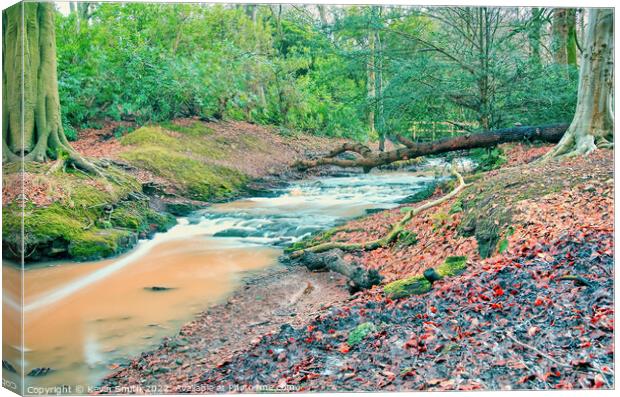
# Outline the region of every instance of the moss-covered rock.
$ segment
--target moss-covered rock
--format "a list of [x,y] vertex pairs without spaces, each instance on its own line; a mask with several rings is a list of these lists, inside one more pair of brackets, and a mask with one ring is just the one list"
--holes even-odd
[[376,326],[370,322],[366,322],[359,325],[349,333],[347,344],[352,347],[358,344],[365,338],[370,334],[376,331]]
[[460,274],[466,270],[467,264],[467,256],[450,256],[445,259],[443,264],[437,267],[436,272],[442,277],[447,277],[454,276]]
[[68,246],[68,254],[73,258],[79,260],[95,260],[119,254],[135,246],[138,240],[137,234],[127,230],[111,229],[104,230],[98,229],[79,234],[76,238],[71,241]]
[[384,291],[389,297],[394,299],[406,297],[412,295],[420,295],[429,292],[431,289],[431,283],[423,276],[415,276],[395,281],[388,284],[384,287]]
[[157,231],[165,231],[177,222],[171,214],[161,214],[151,209],[147,200],[136,200],[135,196],[140,196],[141,186],[139,182],[120,170],[110,167],[105,171],[114,176],[116,182],[75,172],[47,174],[45,167],[41,167],[34,172],[36,177],[50,185],[62,185],[62,193],[51,204],[37,205],[27,200],[24,208],[23,233],[22,237],[22,208],[17,202],[10,203],[2,208],[3,214],[3,253],[6,258],[19,259],[22,239],[23,238],[25,260],[29,262],[49,259],[68,258],[79,260],[87,260],[103,258],[118,254],[134,246],[139,238],[147,236]]

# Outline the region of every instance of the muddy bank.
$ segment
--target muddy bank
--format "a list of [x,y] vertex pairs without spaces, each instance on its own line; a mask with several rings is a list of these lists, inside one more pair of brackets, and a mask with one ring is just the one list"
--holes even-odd
[[194,321],[182,327],[177,335],[164,339],[159,348],[141,355],[105,379],[100,386],[100,391],[104,393],[126,392],[177,393],[187,391],[186,387],[197,383],[204,372],[214,367],[225,365],[237,354],[258,343],[264,335],[276,333],[290,326],[300,327],[319,316],[336,303],[350,299],[345,278],[332,272],[313,273],[302,267],[290,267],[278,266],[248,275],[236,292],[223,303],[214,306],[198,315]]

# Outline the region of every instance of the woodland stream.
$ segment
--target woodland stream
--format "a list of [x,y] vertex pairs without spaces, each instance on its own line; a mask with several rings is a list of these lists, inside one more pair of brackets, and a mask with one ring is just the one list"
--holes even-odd
[[[287,187],[275,190],[267,197],[252,197],[215,205],[178,220],[178,224],[166,233],[157,234],[153,239],[141,241],[132,251],[119,257],[95,262],[48,262],[28,266],[23,280],[25,333],[24,338],[24,362],[27,373],[34,368],[47,367],[53,369],[43,377],[26,376],[26,386],[94,385],[117,364],[158,345],[161,338],[176,333],[179,327],[208,306],[227,297],[248,273],[272,266],[279,266],[277,259],[284,245],[375,209],[391,208],[434,181],[436,177],[408,172],[374,172],[340,177],[323,177],[292,182]],[[3,298],[5,356],[17,369],[21,363],[20,334],[8,325],[19,323],[19,267],[6,262],[2,265],[5,285],[12,284],[13,288],[5,288]]]

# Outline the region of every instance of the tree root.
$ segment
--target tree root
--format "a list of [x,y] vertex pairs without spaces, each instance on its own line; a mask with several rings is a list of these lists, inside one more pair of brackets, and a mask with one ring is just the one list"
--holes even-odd
[[540,163],[544,163],[552,159],[564,159],[579,156],[586,156],[590,154],[600,147],[601,148],[605,147],[604,143],[597,145],[593,136],[591,135],[579,136],[575,136],[574,131],[569,129],[559,143],[550,151],[540,158],[537,162]]
[[363,250],[368,251],[387,246],[398,238],[399,235],[405,230],[404,228],[411,220],[414,216],[427,209],[438,205],[458,195],[466,185],[462,176],[453,165],[450,172],[457,178],[459,184],[451,192],[435,200],[422,205],[407,212],[401,220],[392,226],[391,230],[382,238],[361,243],[353,243],[331,242],[324,243],[295,251],[289,256],[292,258],[297,258],[308,252],[317,253],[325,252],[334,249],[339,249],[346,252]]

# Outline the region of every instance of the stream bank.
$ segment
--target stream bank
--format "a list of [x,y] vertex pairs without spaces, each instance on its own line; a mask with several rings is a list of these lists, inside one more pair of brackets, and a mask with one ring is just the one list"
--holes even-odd
[[[184,216],[199,208],[277,186],[282,182],[299,176],[287,167],[295,160],[311,156],[334,145],[338,141],[301,134],[283,137],[275,128],[240,122],[208,123],[195,119],[180,119],[158,125],[145,126],[120,135],[118,125],[111,123],[101,130],[82,130],[73,146],[83,154],[101,162],[110,178],[88,175],[71,167],[50,172],[54,163],[27,163],[23,175],[18,164],[5,166],[3,176],[3,254],[6,259],[19,260],[22,242],[21,227],[22,203],[25,199],[24,234],[23,238],[25,261],[31,263],[47,260],[70,259],[82,261],[100,259],[118,255],[136,246],[139,240],[169,229],[176,223],[174,216]],[[22,176],[24,180],[24,192],[21,196]]]
[[[418,236],[417,243],[349,254],[350,259],[382,274],[386,283],[421,274],[426,267],[437,267],[452,256],[468,267],[465,272],[436,281],[428,293],[390,297],[383,285],[332,304],[307,322],[281,325],[277,331],[267,330],[236,353],[199,366],[197,373],[184,363],[168,366],[160,360],[172,351],[165,344],[133,361],[104,380],[101,391],[110,392],[116,390],[198,392],[260,391],[374,391],[614,388],[613,341],[613,152],[602,150],[590,156],[540,164],[529,162],[550,148],[521,145],[505,146],[509,167],[468,177],[469,188],[458,198],[419,215],[407,227]],[[359,242],[382,235],[391,223],[403,215],[397,207],[348,222],[342,233],[329,233],[326,239]],[[481,256],[478,237],[487,244],[484,221],[490,212],[494,230],[500,237],[494,245],[486,244]],[[215,323],[201,331],[202,336],[219,332]],[[182,349],[200,351],[200,345],[189,344]],[[471,229],[469,219],[484,222]]]
[[[172,335],[184,324],[206,308],[229,298],[242,303],[222,306],[221,318],[233,318],[232,324],[241,329],[263,329],[256,324],[268,320],[270,315],[291,321],[291,313],[302,313],[310,299],[325,307],[349,296],[344,280],[328,273],[313,274],[300,267],[286,268],[278,264],[278,259],[287,245],[356,217],[398,206],[397,202],[416,194],[434,181],[435,177],[407,172],[377,172],[372,173],[314,177],[290,182],[286,186],[272,189],[269,196],[261,195],[215,204],[184,217],[167,232],[158,233],[150,240],[141,240],[135,249],[121,256],[100,261],[84,262],[59,261],[31,264],[23,274],[25,303],[23,307],[25,328],[30,330],[25,336],[26,371],[45,374],[25,377],[29,386],[52,387],[61,384],[92,388],[110,369],[129,366],[128,358],[157,348],[160,339]],[[7,338],[5,358],[16,368],[20,362],[19,339]],[[19,312],[19,291],[3,296],[6,317]],[[5,264],[3,268],[5,279],[19,285],[19,268]],[[225,321],[211,325],[215,336],[227,331]],[[239,287],[242,278],[251,278],[256,285],[248,291]],[[238,335],[236,347],[252,340],[244,333]],[[264,319],[247,322],[261,311]],[[278,305],[291,301],[292,311]],[[231,349],[227,342],[221,342],[224,349]]]

